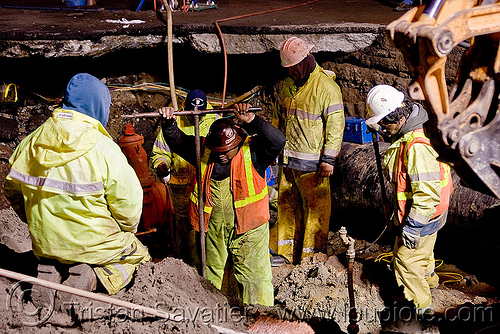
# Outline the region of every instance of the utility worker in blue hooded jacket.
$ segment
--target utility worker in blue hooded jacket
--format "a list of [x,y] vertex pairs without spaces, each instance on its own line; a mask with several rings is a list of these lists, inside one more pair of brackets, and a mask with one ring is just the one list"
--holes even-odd
[[[193,182],[196,178],[196,171],[194,167],[180,156],[172,151],[163,137],[163,132],[159,131],[153,146],[151,157],[152,167],[156,170],[158,177],[165,181],[169,184],[172,194],[172,198],[175,214],[175,236],[176,244],[179,250],[179,256],[187,263],[196,267],[199,267],[198,247],[196,241],[196,235],[189,222],[188,211],[188,206],[190,194],[193,186]],[[184,110],[188,111],[192,110],[196,107],[200,110],[213,109],[212,105],[208,102],[205,92],[199,89],[196,89],[189,92],[184,103]],[[184,133],[190,135],[194,135],[195,131],[194,122],[192,115],[184,115],[176,119],[178,128]],[[214,113],[200,116],[199,128],[201,136],[206,136],[210,127],[215,120],[218,119],[218,115]]]
[[55,109],[51,117],[19,144],[9,161],[11,168],[6,180],[5,191],[15,210],[26,219],[32,239],[33,252],[41,261],[38,277],[60,283],[60,263],[71,265],[68,278],[63,284],[91,291],[96,287],[96,275],[108,293],[115,294],[130,282],[139,264],[151,260],[148,250],[135,236],[142,211],[143,191],[137,176],[119,147],[105,130],[110,110],[111,96],[105,84],[90,74],[81,73],[74,76],[67,85],[62,107]]

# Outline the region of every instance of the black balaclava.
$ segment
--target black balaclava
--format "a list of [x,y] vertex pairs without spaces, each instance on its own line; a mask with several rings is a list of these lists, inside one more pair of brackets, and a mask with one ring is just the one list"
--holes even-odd
[[308,80],[310,75],[314,69],[316,65],[315,57],[311,54],[307,54],[309,55],[296,65],[297,69],[300,74],[300,79],[294,82],[299,87],[303,86],[307,81]]

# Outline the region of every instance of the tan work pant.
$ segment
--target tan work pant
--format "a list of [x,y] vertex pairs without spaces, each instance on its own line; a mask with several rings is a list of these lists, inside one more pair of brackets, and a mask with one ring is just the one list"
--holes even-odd
[[315,252],[326,252],[326,247],[328,235],[331,211],[331,198],[329,178],[318,178],[317,172],[303,172],[283,167],[281,172],[278,193],[278,207],[277,238],[278,254],[285,257],[292,263],[297,263],[301,259],[311,255]]
[[405,246],[400,236],[396,237],[393,253],[394,268],[396,279],[398,286],[402,286],[405,297],[408,301],[413,301],[417,309],[424,309],[431,306],[432,302],[430,288],[438,287],[439,281],[438,275],[434,274],[435,262],[433,251],[437,236],[437,232],[420,238],[420,246],[416,249],[410,249]]

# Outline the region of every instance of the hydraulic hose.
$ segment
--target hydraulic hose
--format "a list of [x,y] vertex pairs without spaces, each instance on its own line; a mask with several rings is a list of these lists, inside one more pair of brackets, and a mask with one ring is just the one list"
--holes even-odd
[[278,11],[286,10],[303,6],[321,1],[322,0],[312,0],[307,2],[295,5],[294,5],[258,12],[236,16],[231,17],[217,20],[214,22],[217,29],[219,33],[221,41],[221,45],[224,57],[224,77],[222,97],[222,108],[224,108],[225,98],[227,86],[227,55],[226,48],[222,32],[219,23],[254,16],[261,15]]
[[177,99],[175,88],[174,76],[173,59],[173,36],[172,29],[173,31],[172,24],[173,19],[172,16],[172,10],[166,0],[162,0],[163,3],[166,9],[167,15],[167,51],[168,63],[169,79],[169,83],[171,88],[170,92],[171,92],[172,105],[175,110],[178,110]]

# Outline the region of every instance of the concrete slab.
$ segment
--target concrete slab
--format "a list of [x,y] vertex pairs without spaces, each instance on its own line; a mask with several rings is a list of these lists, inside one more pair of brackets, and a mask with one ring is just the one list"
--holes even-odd
[[[398,1],[354,0],[314,0],[310,1],[258,0],[239,1],[229,0],[217,0],[217,8],[191,12],[174,11],[173,16],[174,43],[188,43],[200,51],[209,52],[220,52],[219,37],[215,23],[217,21],[226,39],[231,40],[227,53],[261,53],[279,48],[284,35],[307,35],[307,39],[316,44],[316,51],[342,51],[349,52],[369,44],[375,35],[383,31],[386,25],[402,14],[392,11]],[[40,55],[47,57],[72,56],[95,56],[122,48],[141,48],[164,42],[166,33],[165,15],[158,15],[154,12],[152,0],[146,0],[140,11],[135,11],[140,1],[97,0],[97,5],[86,7],[68,7],[59,0],[3,0],[0,6],[0,56],[18,58]]]

